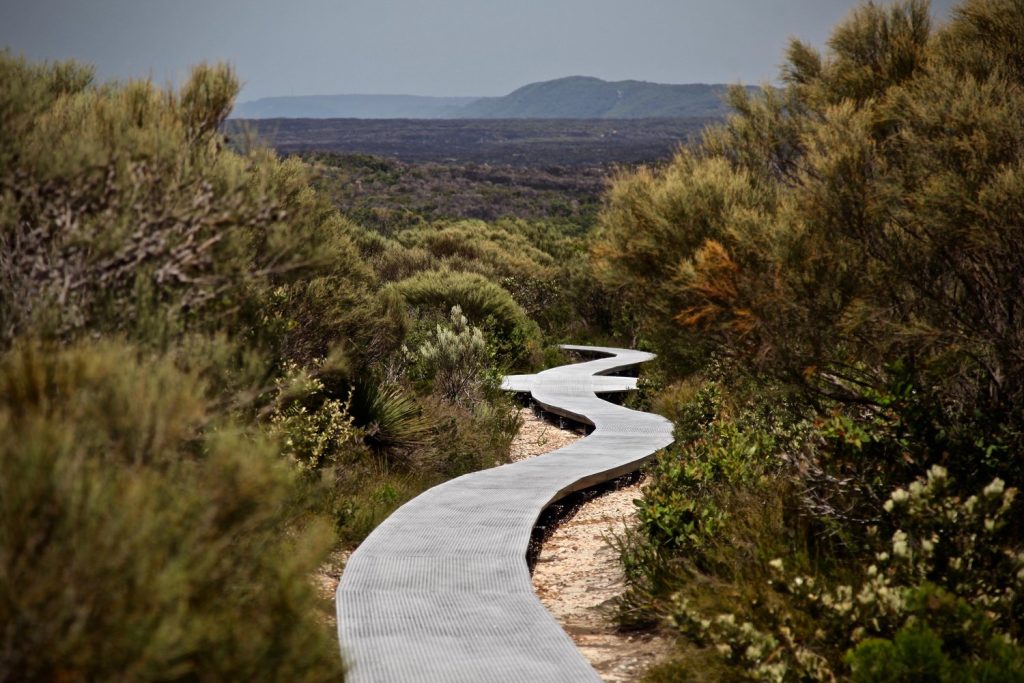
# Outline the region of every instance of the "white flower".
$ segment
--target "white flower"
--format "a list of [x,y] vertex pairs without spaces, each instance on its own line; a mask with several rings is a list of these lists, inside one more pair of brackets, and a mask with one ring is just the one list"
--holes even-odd
[[908,537],[906,533],[901,530],[897,530],[894,534],[892,543],[893,555],[897,557],[906,557],[909,553],[909,549],[907,541]]
[[984,488],[983,493],[987,498],[996,498],[1002,495],[1005,488],[1005,482],[997,476],[989,485]]
[[890,497],[891,501],[896,504],[901,504],[907,501],[909,497],[908,491],[902,488],[898,488],[894,490]]

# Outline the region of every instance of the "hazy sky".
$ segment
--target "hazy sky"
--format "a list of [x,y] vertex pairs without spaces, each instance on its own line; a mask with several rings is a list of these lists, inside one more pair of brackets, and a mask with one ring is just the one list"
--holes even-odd
[[[245,84],[241,99],[294,94],[391,93],[434,95],[501,95],[529,82],[571,75],[677,83],[699,82],[758,83],[775,79],[788,37],[795,36],[820,47],[831,29],[857,2],[847,0],[0,0],[0,46],[37,59],[73,58],[96,64],[100,78],[151,77],[160,82],[181,79],[189,65],[205,60],[227,60],[235,66]],[[934,14],[944,17],[955,0],[933,0]]]

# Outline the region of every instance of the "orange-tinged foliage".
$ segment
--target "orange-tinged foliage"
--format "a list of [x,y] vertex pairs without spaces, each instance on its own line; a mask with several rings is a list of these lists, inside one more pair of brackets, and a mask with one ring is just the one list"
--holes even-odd
[[704,329],[724,322],[723,318],[729,317],[728,324],[740,331],[749,331],[753,324],[749,309],[737,308],[737,278],[739,267],[722,244],[709,238],[695,253],[692,264],[683,264],[680,270],[686,274],[687,286],[701,302],[683,309],[674,318],[683,325]]

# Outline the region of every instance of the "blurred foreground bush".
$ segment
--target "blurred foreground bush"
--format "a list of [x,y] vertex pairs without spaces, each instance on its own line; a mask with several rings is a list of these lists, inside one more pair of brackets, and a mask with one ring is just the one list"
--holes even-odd
[[295,476],[265,438],[227,423],[215,425],[201,380],[176,368],[169,357],[149,354],[127,344],[103,342],[60,350],[33,344],[21,344],[0,358],[0,680],[340,680],[342,673],[336,643],[322,624],[325,613],[308,580],[332,542],[328,528],[305,517]]

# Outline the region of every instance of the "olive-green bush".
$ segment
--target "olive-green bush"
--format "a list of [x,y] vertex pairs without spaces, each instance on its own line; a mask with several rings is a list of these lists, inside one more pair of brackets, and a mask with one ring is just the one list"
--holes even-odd
[[507,290],[478,274],[445,270],[423,272],[391,285],[409,305],[444,315],[454,306],[458,306],[471,322],[491,332],[502,361],[510,365],[527,363],[538,352],[540,333],[535,322],[529,319]]
[[[1024,6],[1014,0],[967,0],[954,9],[947,25],[935,26],[923,0],[861,4],[834,30],[825,55],[798,41],[789,47],[781,88],[732,92],[733,115],[662,168],[622,174],[610,191],[590,257],[601,282],[630,296],[640,341],[659,353],[666,391],[652,400],[675,418],[681,443],[661,455],[639,507],[641,526],[620,543],[629,585],[619,613],[628,626],[664,622],[688,644],[676,672],[716,647],[728,665],[719,677],[746,676],[762,680],[888,680],[913,672],[929,680],[998,680],[1020,660],[1021,601],[1017,565],[1024,534],[1000,521],[1020,513],[1011,495],[1005,510],[975,518],[989,486],[1014,490],[1024,479],[1020,450],[1024,445],[1024,337],[1018,309],[1024,294],[1021,170],[1024,159],[1024,53],[1016,32],[1024,25]],[[943,473],[943,493],[904,520],[892,518],[890,492],[929,490],[924,473]],[[708,422],[699,392],[677,390],[713,376],[725,409]],[[855,597],[835,628],[830,616],[849,590]],[[916,554],[910,573],[897,557],[909,544]],[[890,667],[868,661],[884,654]]]
[[329,529],[305,516],[294,474],[268,441],[251,431],[216,419],[199,378],[176,368],[172,359],[119,342],[85,343],[61,350],[24,343],[0,357],[0,681],[91,680],[338,680],[342,674],[336,643],[321,623],[326,610],[308,579],[331,545]]

